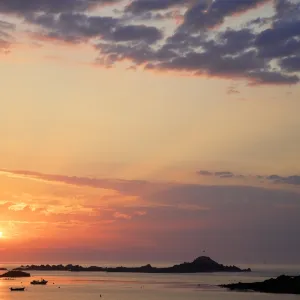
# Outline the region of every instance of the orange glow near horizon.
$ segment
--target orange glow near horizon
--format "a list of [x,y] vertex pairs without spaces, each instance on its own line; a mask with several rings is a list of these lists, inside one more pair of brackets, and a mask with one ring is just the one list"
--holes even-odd
[[[288,57],[262,58],[275,55],[275,47],[263,49],[258,35],[264,30],[276,30],[274,1],[247,1],[243,6],[240,1],[231,1],[230,9],[225,9],[226,1],[220,0],[212,9],[212,18],[195,19],[196,27],[184,23],[197,15],[183,12],[193,7],[197,1],[153,13],[154,20],[143,20],[144,14],[131,21],[134,12],[122,11],[129,1],[101,1],[115,3],[90,12],[81,11],[83,0],[73,12],[61,1],[43,0],[44,5],[24,0],[0,4],[0,72],[1,76],[0,157],[0,260],[12,261],[16,257],[26,260],[78,257],[120,256],[124,254],[137,259],[142,252],[163,257],[186,255],[193,258],[205,248],[218,255],[225,248],[233,255],[255,255],[261,251],[254,246],[262,244],[268,256],[270,244],[285,251],[300,251],[300,242],[288,238],[285,232],[292,232],[291,237],[300,236],[299,170],[300,82],[290,80],[298,76],[284,66]],[[231,12],[236,4],[240,6],[239,14],[223,15]],[[247,10],[255,2],[263,4]],[[257,21],[268,23],[258,28]],[[201,27],[210,22],[211,28]],[[284,45],[297,46],[287,41]],[[214,25],[218,15],[222,18]]]

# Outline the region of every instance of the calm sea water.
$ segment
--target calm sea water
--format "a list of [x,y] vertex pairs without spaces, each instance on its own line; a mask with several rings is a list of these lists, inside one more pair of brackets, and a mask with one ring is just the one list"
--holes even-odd
[[[0,278],[0,300],[14,299],[35,300],[65,299],[74,300],[90,300],[94,299],[109,300],[182,300],[188,299],[195,300],[253,300],[260,300],[264,299],[277,300],[300,299],[300,296],[294,295],[278,295],[255,293],[231,292],[217,287],[218,284],[236,282],[242,281],[247,282],[258,281],[283,274],[294,275],[300,274],[300,266],[250,266],[255,270],[250,273],[233,273],[189,274],[149,274],[107,273],[79,272],[31,272],[32,277],[27,279],[5,280]],[[47,286],[31,286],[30,282],[33,278],[36,279],[44,278],[49,281]],[[12,287],[26,286],[26,292],[11,292],[8,288]]]

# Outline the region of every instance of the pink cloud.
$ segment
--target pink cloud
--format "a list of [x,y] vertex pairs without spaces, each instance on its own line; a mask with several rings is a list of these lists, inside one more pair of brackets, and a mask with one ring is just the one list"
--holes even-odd
[[129,220],[133,218],[130,216],[130,215],[118,212],[115,212],[113,216],[118,219],[122,219]]

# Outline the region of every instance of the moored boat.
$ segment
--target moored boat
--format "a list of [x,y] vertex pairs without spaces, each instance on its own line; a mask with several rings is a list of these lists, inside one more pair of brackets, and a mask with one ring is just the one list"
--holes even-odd
[[13,291],[24,291],[25,289],[25,287],[11,287],[10,290]]
[[34,285],[45,285],[49,282],[43,279],[41,280],[35,280],[31,281],[31,284]]

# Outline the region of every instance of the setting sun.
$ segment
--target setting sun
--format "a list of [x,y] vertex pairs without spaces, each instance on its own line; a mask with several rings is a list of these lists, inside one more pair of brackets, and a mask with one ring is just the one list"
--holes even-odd
[[4,237],[3,236],[3,232],[0,232],[0,238]]

